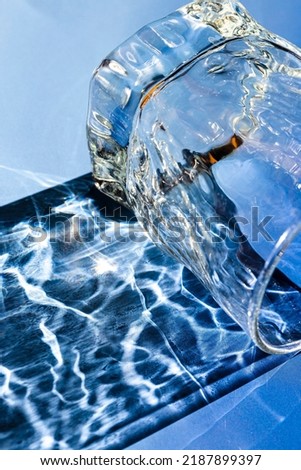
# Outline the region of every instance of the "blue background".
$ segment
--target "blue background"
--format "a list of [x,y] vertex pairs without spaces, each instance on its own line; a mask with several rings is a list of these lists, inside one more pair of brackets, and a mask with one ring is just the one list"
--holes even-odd
[[[173,0],[86,0],[0,0],[0,61],[1,65],[0,88],[1,111],[0,116],[0,204],[5,204],[52,185],[73,178],[90,171],[90,164],[85,135],[85,125],[89,80],[93,70],[107,53],[146,23],[156,19],[183,5],[183,1]],[[300,355],[287,364],[225,397],[208,407],[161,431],[142,443],[137,444],[137,448],[170,448],[180,446],[188,448],[229,448],[233,446],[255,448],[301,448],[300,428]],[[244,4],[258,21],[268,28],[301,46],[299,0],[245,0]]]

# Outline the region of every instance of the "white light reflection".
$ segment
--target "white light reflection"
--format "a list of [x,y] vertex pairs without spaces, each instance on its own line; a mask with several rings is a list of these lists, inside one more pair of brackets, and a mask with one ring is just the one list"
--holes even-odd
[[111,272],[117,272],[118,266],[118,265],[108,258],[104,257],[100,257],[96,259],[95,260],[95,266],[94,270],[97,275],[102,275]]

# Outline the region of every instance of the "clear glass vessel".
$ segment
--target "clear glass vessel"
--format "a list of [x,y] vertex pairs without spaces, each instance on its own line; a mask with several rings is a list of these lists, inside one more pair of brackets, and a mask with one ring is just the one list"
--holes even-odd
[[132,209],[154,242],[188,267],[205,285],[219,304],[248,332],[259,347],[269,353],[286,353],[301,350],[301,262],[301,51],[281,38],[267,31],[252,18],[240,3],[230,0],[203,0],[188,5],[160,20],[145,27],[109,55],[96,70],[91,81],[88,121],[88,141],[93,163],[93,174],[99,189]]

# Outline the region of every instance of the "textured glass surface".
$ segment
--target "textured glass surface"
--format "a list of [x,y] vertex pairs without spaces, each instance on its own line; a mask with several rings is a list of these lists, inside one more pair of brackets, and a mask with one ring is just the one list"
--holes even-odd
[[[265,39],[299,54],[299,50],[278,36],[271,33],[258,24],[248,13],[241,3],[231,0],[200,0],[187,5],[165,17],[147,25],[109,54],[95,71],[91,80],[87,127],[88,141],[93,163],[93,174],[102,191],[127,204],[126,173],[127,148],[132,128],[133,118],[140,101],[154,85],[158,84],[181,66],[202,54],[232,39],[250,37],[256,39]],[[257,60],[260,65],[260,53]]]
[[298,49],[257,24],[240,3],[230,0],[203,0],[188,5],[165,18],[145,27],[105,59],[95,73],[91,85],[88,131],[88,138],[94,166],[94,176],[100,189],[132,208],[153,241],[184,264],[203,281],[218,303],[245,328],[263,349],[270,352],[283,352],[300,349],[300,305],[301,217],[300,123],[301,119],[301,54]]
[[256,349],[248,336],[216,304],[205,289],[189,271],[154,246],[128,212],[119,209],[93,189],[91,175],[0,209],[1,231],[0,249],[1,309],[0,424],[1,434],[0,447],[5,449],[82,449],[123,448],[198,408],[203,407],[286,360],[286,356],[268,356]]
[[[136,115],[129,147],[127,186],[133,207],[154,241],[174,255],[203,280],[218,302],[241,324],[247,328],[248,317],[242,313],[247,309],[251,294],[263,265],[276,243],[290,225],[297,225],[301,219],[300,116],[296,103],[300,103],[300,60],[288,52],[269,43],[252,39],[231,41],[198,58],[161,83]],[[281,344],[281,334],[287,329],[287,337],[291,340],[300,336],[299,319],[301,277],[300,272],[301,240],[299,236],[287,250],[277,269],[286,276],[287,281],[275,278],[270,288],[280,294],[265,298],[265,309],[271,311],[266,321],[270,325],[274,323],[281,332],[276,340]],[[267,223],[262,232],[254,232],[265,219]],[[272,336],[274,330],[269,325],[265,334]],[[274,315],[275,310],[280,309],[282,317]],[[295,333],[291,332],[287,324],[294,325]]]

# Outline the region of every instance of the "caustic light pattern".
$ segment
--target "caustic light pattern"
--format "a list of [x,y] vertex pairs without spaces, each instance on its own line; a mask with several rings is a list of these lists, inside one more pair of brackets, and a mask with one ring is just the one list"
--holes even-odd
[[268,356],[256,349],[248,336],[221,310],[194,276],[180,264],[161,252],[142,232],[134,221],[128,221],[131,214],[117,213],[118,217],[105,216],[101,207],[108,207],[109,201],[95,193],[90,176],[73,181],[68,185],[45,191],[32,198],[1,208],[1,242],[0,247],[1,293],[0,300],[1,310],[0,377],[1,411],[0,415],[1,449],[96,449],[123,448],[198,408],[204,406],[284,361],[286,356]]

